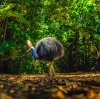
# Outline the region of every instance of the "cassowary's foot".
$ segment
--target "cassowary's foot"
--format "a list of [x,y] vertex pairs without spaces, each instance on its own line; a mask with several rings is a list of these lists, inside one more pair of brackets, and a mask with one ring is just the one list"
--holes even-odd
[[53,73],[51,68],[50,67],[49,71],[48,76],[51,77],[55,75],[54,71]]
[[56,76],[56,74],[52,74],[54,73],[50,74],[48,72],[48,77],[52,78]]
[[55,77],[57,75],[55,73],[51,76]]

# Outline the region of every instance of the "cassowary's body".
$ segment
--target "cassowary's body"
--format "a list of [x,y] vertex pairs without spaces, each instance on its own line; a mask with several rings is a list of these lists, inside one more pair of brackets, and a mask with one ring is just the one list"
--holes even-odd
[[37,44],[36,47],[36,51],[39,57],[39,59],[51,62],[56,58],[58,58],[62,56],[63,56],[64,52],[64,49],[62,45],[59,41],[54,38],[50,37],[46,37],[48,38],[41,39]]
[[27,42],[29,49],[29,51],[32,51],[32,55],[35,61],[37,59],[47,61],[50,63],[49,74],[50,76],[52,71],[53,75],[55,75],[55,73],[52,63],[54,59],[62,57],[64,54],[64,49],[61,43],[56,39],[51,37],[46,37],[48,38],[44,38],[39,41],[36,45],[36,50],[33,46],[32,48],[32,44],[31,41],[28,40]]

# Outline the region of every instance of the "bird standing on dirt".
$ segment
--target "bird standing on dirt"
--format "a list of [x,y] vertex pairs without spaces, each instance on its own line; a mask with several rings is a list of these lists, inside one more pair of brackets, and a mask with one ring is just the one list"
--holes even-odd
[[56,39],[51,37],[47,37],[42,39],[36,44],[36,50],[32,45],[32,44],[30,40],[27,40],[27,44],[29,49],[28,48],[27,52],[31,52],[32,56],[34,59],[34,66],[36,69],[36,61],[37,59],[41,60],[48,61],[50,65],[49,70],[49,75],[52,76],[50,75],[54,76],[55,74],[55,72],[53,66],[53,61],[54,59],[62,57],[64,54],[64,48],[62,44]]

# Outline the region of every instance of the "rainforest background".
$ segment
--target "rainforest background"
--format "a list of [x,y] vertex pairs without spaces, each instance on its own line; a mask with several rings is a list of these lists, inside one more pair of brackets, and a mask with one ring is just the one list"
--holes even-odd
[[26,50],[28,49],[26,44],[26,40],[29,39],[31,40],[34,46],[35,46],[38,41],[43,38],[49,36],[57,38],[63,45],[65,50],[65,55],[61,58],[54,61],[54,67],[57,73],[62,73],[80,71],[84,72],[89,71],[100,71],[100,1],[98,0],[0,0],[0,73],[21,74],[25,74],[44,73],[48,72],[48,65],[43,61],[37,61],[37,69],[35,70],[33,69],[33,65],[32,56],[26,54]]

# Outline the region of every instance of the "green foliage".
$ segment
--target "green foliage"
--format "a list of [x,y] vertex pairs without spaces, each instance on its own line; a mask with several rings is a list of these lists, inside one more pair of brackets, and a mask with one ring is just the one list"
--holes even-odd
[[[61,1],[53,0],[40,0],[42,1],[36,0],[37,1],[31,0],[27,0],[23,1],[19,0],[9,0],[6,2],[5,0],[0,6],[0,58],[0,64],[2,64],[3,69],[7,68],[8,72],[11,73],[40,73],[47,72],[48,65],[45,63],[41,61],[37,61],[37,68],[35,71],[33,68],[33,64],[31,55],[27,55],[26,52],[27,49],[26,40],[29,39],[32,41],[34,46],[35,46],[36,42],[45,37],[50,36],[57,38],[64,46],[65,50],[65,54],[62,58],[55,61],[54,64],[55,68],[57,72],[67,72],[72,71],[85,70],[89,71],[95,65],[96,70],[100,64],[98,62],[100,50],[100,6],[99,8],[100,1],[98,0],[59,0]],[[98,66],[95,64],[98,63]]]
[[[0,12],[0,16],[1,18],[12,17],[18,18],[18,20],[23,22],[27,24],[29,24],[29,23],[20,13],[13,11],[14,7],[16,7],[19,5],[11,4],[3,4],[5,5],[0,5],[0,10],[1,8]],[[16,9],[17,9],[18,8],[16,8]]]

